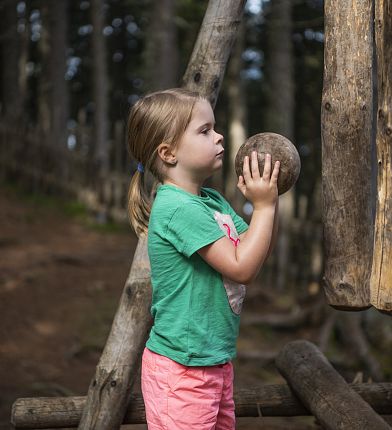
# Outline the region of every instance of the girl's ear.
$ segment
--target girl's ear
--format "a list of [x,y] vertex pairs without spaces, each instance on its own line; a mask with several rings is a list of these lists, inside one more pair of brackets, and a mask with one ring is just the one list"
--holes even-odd
[[176,164],[177,160],[176,161],[175,153],[172,149],[169,144],[165,143],[161,143],[158,147],[157,151],[158,155],[162,161],[171,165]]

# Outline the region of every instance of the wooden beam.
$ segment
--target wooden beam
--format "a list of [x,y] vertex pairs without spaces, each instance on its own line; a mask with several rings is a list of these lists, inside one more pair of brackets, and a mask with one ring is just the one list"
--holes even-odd
[[317,347],[310,342],[301,340],[287,343],[276,358],[276,365],[278,369],[288,382],[292,389],[307,408],[316,416],[322,427],[327,430],[349,429],[356,430],[370,429],[375,430],[386,430],[391,428],[353,388],[336,371]]
[[[18,398],[13,405],[11,420],[16,429],[36,428],[34,429],[72,428],[78,426],[87,397],[44,397],[40,398]],[[271,384],[236,391],[234,395],[235,400],[237,417],[278,416],[305,416],[310,414],[309,410],[304,407],[286,384]],[[361,383],[351,385],[352,389],[364,399],[379,414],[392,414],[392,405],[389,399],[392,397],[392,383]],[[141,394],[132,394],[130,403],[124,419],[123,424],[138,424],[145,423],[145,414],[143,400]]]
[[[78,428],[82,430],[119,430],[126,410],[131,398],[130,393],[139,364],[143,348],[151,326],[150,308],[151,296],[150,271],[146,238],[140,238],[138,243],[129,277],[126,283],[107,343],[89,387],[86,404]],[[198,91],[210,100],[214,107],[227,62],[243,12],[245,0],[228,0],[223,3],[219,0],[210,0],[196,44],[184,78],[184,87]]]
[[370,306],[370,291],[369,282],[371,269],[373,232],[371,210],[371,143],[372,121],[372,55],[373,45],[372,22],[372,0],[354,0],[349,2],[338,0],[325,0],[325,17],[324,81],[321,112],[323,209],[325,264],[324,285],[328,303],[335,307],[348,310],[359,310]]
[[372,272],[371,277],[371,303],[378,309],[385,312],[392,313],[392,46],[391,42],[392,34],[392,0],[376,0],[375,7],[375,32],[378,82],[378,97],[377,130],[376,140],[378,173],[377,178],[377,199]]
[[183,86],[191,90],[196,91],[210,100],[212,106],[214,107],[216,103],[223,78],[227,62],[241,22],[244,8],[246,0],[227,0],[223,3],[217,0],[210,0],[186,71],[183,78]]

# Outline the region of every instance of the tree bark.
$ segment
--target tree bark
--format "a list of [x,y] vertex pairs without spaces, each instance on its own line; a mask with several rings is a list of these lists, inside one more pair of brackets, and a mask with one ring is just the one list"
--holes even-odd
[[[292,21],[292,0],[272,0],[269,5],[270,9],[266,17],[267,27],[267,39],[268,45],[266,63],[267,110],[266,111],[265,126],[268,131],[279,133],[293,141],[294,131],[294,95],[293,72]],[[279,291],[283,291],[288,282],[288,272],[290,256],[291,226],[294,213],[294,188],[279,197],[279,234],[277,239],[275,256],[276,264],[276,286]]]
[[[133,383],[141,354],[151,326],[150,308],[151,300],[151,286],[146,237],[140,237],[135,253],[134,260],[113,324],[112,329],[97,367],[95,376],[90,385],[82,418],[78,428],[82,430],[115,430],[120,428],[127,405],[130,401],[129,393]],[[202,62],[198,64],[194,62],[188,65],[187,72],[188,76],[195,76],[200,69],[199,65],[203,66],[203,78],[198,86],[199,90],[215,104],[219,88],[208,84],[209,80],[204,77],[214,76],[216,82],[220,83],[223,77],[232,42],[235,36],[233,28],[226,26],[220,26],[219,33],[221,45],[213,45],[220,55],[226,50],[221,61],[216,64]],[[215,20],[209,14],[213,13],[220,16],[226,14],[227,22],[234,22],[242,16],[244,1],[240,2],[241,6],[229,8],[225,5],[224,12],[217,8],[219,1],[211,0],[204,21],[211,24],[201,28],[206,33],[202,36],[211,41],[217,32]],[[202,58],[199,51],[202,47],[204,55],[213,58],[216,52],[210,53],[200,43],[195,46],[192,58]],[[235,14],[235,18],[229,19],[230,11]],[[184,79],[185,86],[190,90],[187,79]]]
[[57,145],[63,148],[66,147],[67,131],[67,122],[69,114],[69,108],[68,104],[69,98],[68,93],[67,82],[65,79],[66,66],[68,21],[68,0],[58,0],[50,3],[50,28],[51,28],[49,65],[52,85],[51,90],[51,138],[53,145]]
[[22,112],[22,106],[20,98],[19,83],[19,68],[20,38],[17,30],[18,20],[17,15],[16,2],[9,0],[3,0],[1,4],[3,23],[1,43],[2,53],[2,114],[7,121],[15,122],[20,119]]
[[220,0],[210,0],[199,32],[197,40],[186,71],[183,78],[183,86],[191,90],[196,91],[210,100],[212,107],[215,107],[221,84],[226,66],[242,17],[245,4],[245,0],[226,0],[223,5]]
[[238,33],[238,37],[234,46],[228,67],[227,86],[228,108],[229,116],[228,129],[229,135],[228,144],[225,145],[228,150],[229,156],[229,167],[226,174],[226,179],[224,183],[226,196],[233,206],[237,211],[241,210],[245,200],[242,194],[237,187],[237,178],[234,167],[236,155],[240,147],[245,141],[247,137],[247,110],[245,98],[245,90],[241,76],[241,72],[243,67],[242,54],[244,50],[245,40],[245,23],[240,26]]
[[106,41],[103,34],[104,22],[104,12],[103,8],[104,4],[104,0],[91,0],[91,15],[93,27],[92,38],[93,64],[93,97],[95,109],[94,114],[94,158],[98,172],[101,177],[106,175],[109,170],[109,140],[108,95],[108,88],[109,84],[108,79],[106,59]]
[[372,0],[344,2],[337,0],[325,0],[325,24],[324,85],[322,99],[322,162],[324,239],[325,261],[324,286],[329,304],[337,308],[356,310],[369,307],[370,303],[369,283],[372,257],[371,176],[372,102]]
[[146,65],[149,81],[149,89],[156,90],[170,88],[177,85],[178,77],[179,51],[178,53],[177,32],[174,19],[175,15],[175,4],[174,0],[160,0],[153,3],[152,9],[150,30],[147,34]]
[[[11,421],[16,429],[31,428],[39,429],[58,428],[72,428],[78,425],[87,397],[44,397],[42,398],[20,398],[13,403]],[[275,384],[237,390],[234,395],[237,417],[278,416],[305,416],[310,415],[310,411],[300,402],[296,396],[286,384]],[[350,384],[351,389],[358,394],[379,414],[392,414],[392,407],[390,401],[392,394],[392,383],[381,383],[377,384],[363,383]],[[140,394],[131,394],[131,401],[124,418],[123,424],[141,424],[146,422],[143,398]]]
[[392,59],[392,47],[391,43],[392,33],[392,0],[377,0],[375,7],[375,32],[377,59],[378,93],[377,134],[376,138],[378,175],[377,176],[377,200],[372,271],[370,283],[371,295],[371,303],[378,309],[392,314],[392,188]]
[[277,357],[276,364],[278,369],[288,382],[292,389],[310,411],[316,416],[322,427],[328,430],[348,429],[353,430],[374,429],[390,429],[389,425],[356,393],[336,371],[317,347],[308,341],[294,341],[285,345]]
[[129,401],[130,392],[138,368],[141,355],[151,324],[151,316],[149,312],[151,297],[150,270],[147,248],[147,238],[140,238],[135,253],[130,273],[125,285],[106,345],[96,369],[95,375],[90,384],[88,395],[82,418],[79,424],[79,429],[112,429],[119,428]]

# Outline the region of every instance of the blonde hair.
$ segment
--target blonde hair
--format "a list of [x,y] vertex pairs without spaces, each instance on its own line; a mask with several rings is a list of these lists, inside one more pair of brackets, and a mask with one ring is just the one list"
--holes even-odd
[[[128,147],[131,154],[137,161],[143,165],[144,170],[149,170],[157,181],[163,182],[164,178],[157,159],[157,148],[163,142],[169,144],[171,148],[175,148],[178,144],[188,125],[191,120],[193,109],[196,102],[202,99],[199,94],[183,89],[176,88],[167,90],[155,92],[145,96],[137,101],[130,111],[128,122]],[[138,167],[131,180],[128,193],[128,216],[132,226],[138,236],[147,234],[149,220],[152,204],[152,200],[146,188],[145,173],[141,172]]]

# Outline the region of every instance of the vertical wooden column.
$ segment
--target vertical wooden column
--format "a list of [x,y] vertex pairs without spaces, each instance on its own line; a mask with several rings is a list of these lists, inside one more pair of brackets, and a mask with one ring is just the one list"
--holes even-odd
[[355,0],[348,2],[337,0],[325,0],[325,48],[324,83],[322,99],[322,152],[323,210],[325,262],[324,282],[326,295],[330,305],[343,309],[359,310],[370,306],[370,289],[369,284],[372,260],[373,230],[371,212],[371,141],[372,119],[372,51],[373,47],[372,24],[372,0]]
[[375,9],[375,32],[377,63],[378,91],[377,132],[376,140],[377,152],[377,166],[378,170],[377,179],[377,200],[373,260],[371,279],[371,302],[377,309],[392,313],[392,86],[392,0],[376,0]]
[[[119,430],[127,407],[131,401],[130,393],[139,363],[142,351],[151,326],[150,308],[151,300],[150,272],[146,237],[141,237],[135,252],[134,259],[107,342],[88,391],[86,403],[78,429],[87,430]],[[190,81],[184,78],[184,86],[189,89],[197,90],[215,104],[230,52],[243,12],[245,0],[228,0],[223,3],[219,0],[210,0],[194,50],[185,75],[190,77]]]

